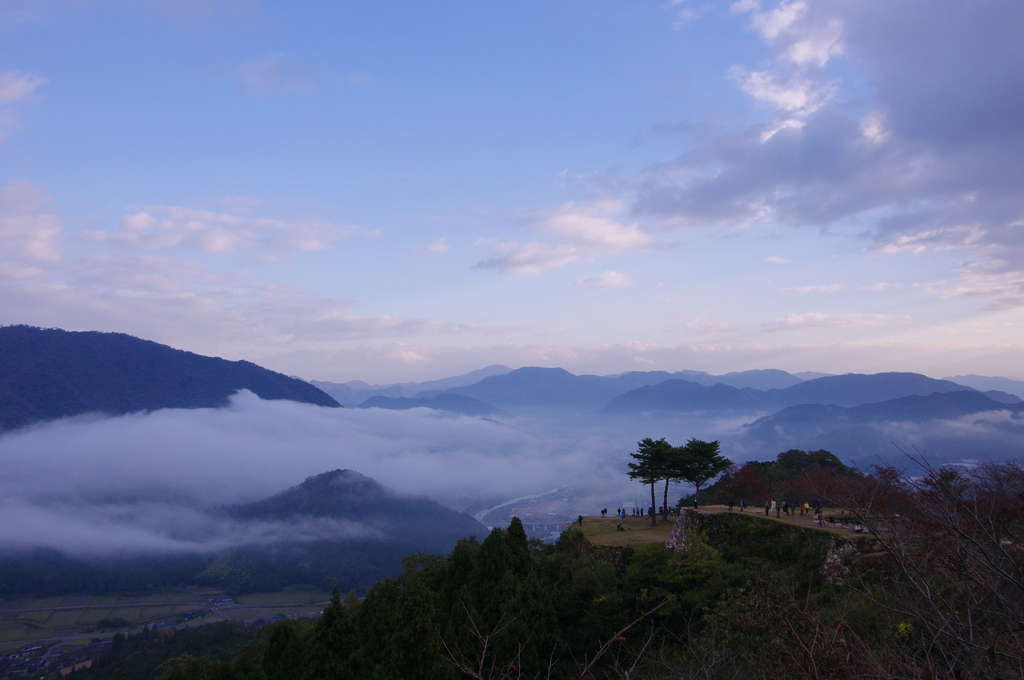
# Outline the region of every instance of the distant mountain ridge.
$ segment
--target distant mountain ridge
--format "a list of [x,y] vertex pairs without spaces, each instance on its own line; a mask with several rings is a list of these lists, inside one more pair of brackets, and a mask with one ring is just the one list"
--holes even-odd
[[232,361],[199,355],[120,333],[78,332],[22,326],[0,326],[0,429],[11,429],[35,422],[93,412],[115,415],[166,408],[209,408],[224,406],[233,393],[246,388],[263,399],[287,400],[338,408],[338,402],[309,383],[274,372],[247,361]]
[[682,371],[675,373],[662,371],[632,372],[611,376],[575,375],[561,368],[524,367],[499,376],[490,377],[468,386],[449,389],[445,393],[462,394],[503,408],[518,407],[542,407],[553,406],[563,408],[594,409],[602,406],[612,399],[629,391],[671,380],[680,380],[707,386],[723,384],[744,390],[752,385],[776,387],[780,385],[788,387],[800,383],[800,379],[783,371],[772,369],[738,372],[717,376],[695,371]]
[[946,380],[938,380],[914,373],[880,373],[871,375],[849,374],[822,377],[798,383],[785,389],[757,390],[749,388],[739,389],[723,384],[705,386],[682,380],[670,380],[656,385],[643,387],[617,396],[601,409],[602,413],[685,412],[720,410],[746,411],[763,410],[779,410],[787,407],[806,404],[830,404],[842,407],[850,407],[916,395],[962,391],[971,389]]
[[434,395],[429,392],[438,393],[446,389],[470,385],[490,376],[502,375],[511,371],[509,367],[501,365],[491,365],[459,376],[417,383],[413,382],[373,385],[360,380],[338,383],[313,380],[309,382],[338,400],[343,406],[352,406],[360,404],[373,397],[379,396],[391,398],[411,398]]
[[[757,449],[808,447],[828,448],[852,457],[868,456],[868,461],[875,461],[879,455],[895,451],[900,447],[920,446],[919,451],[931,456],[966,458],[992,455],[996,450],[1020,451],[1012,432],[1018,431],[1024,412],[1024,402],[1010,404],[994,400],[975,389],[925,395],[913,395],[891,400],[848,407],[820,404],[803,404],[788,407],[745,426],[741,441]],[[991,413],[1000,435],[983,438],[971,418]],[[996,414],[1009,414],[1007,419]]]
[[1024,380],[1005,377],[994,377],[971,374],[948,377],[944,379],[984,392],[993,391],[1001,391],[1024,399]]

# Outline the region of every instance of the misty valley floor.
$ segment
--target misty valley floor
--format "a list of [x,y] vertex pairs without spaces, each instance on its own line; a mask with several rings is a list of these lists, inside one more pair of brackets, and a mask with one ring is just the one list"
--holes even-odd
[[[185,628],[225,620],[244,621],[271,617],[277,614],[288,616],[301,616],[319,612],[329,599],[329,594],[320,590],[293,587],[270,593],[253,593],[234,597],[235,605],[212,607],[208,598],[223,594],[220,590],[207,589],[171,590],[140,594],[78,595],[42,598],[23,598],[0,600],[0,655],[9,653],[32,641],[84,643],[100,635],[108,636],[150,624],[172,621]],[[122,618],[128,623],[128,627],[96,629],[101,620]],[[203,611],[203,617],[185,621],[181,621],[186,611]]]

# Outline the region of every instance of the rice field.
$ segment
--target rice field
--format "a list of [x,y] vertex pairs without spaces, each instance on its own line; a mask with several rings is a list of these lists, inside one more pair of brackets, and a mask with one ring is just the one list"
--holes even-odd
[[[239,606],[223,608],[220,612],[209,612],[206,598],[223,593],[215,590],[173,591],[139,594],[74,595],[43,598],[19,598],[0,601],[0,654],[16,649],[30,641],[81,637],[86,638],[137,629],[146,624],[176,620],[187,611],[204,610],[205,616],[180,624],[192,626],[228,619],[245,620],[270,617],[276,614],[299,615],[321,610],[329,599],[329,593],[315,589],[289,588],[277,592],[243,595],[235,599]],[[97,630],[96,626],[102,619],[124,618],[130,627],[119,630]]]

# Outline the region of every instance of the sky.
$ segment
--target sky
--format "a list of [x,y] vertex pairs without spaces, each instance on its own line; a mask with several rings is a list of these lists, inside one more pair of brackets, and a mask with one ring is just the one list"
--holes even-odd
[[366,2],[297,3],[266,0],[0,0],[0,323],[123,332],[200,353],[250,361],[305,379],[382,382],[436,379],[492,364],[560,366],[576,373],[695,369],[716,373],[757,368],[831,372],[917,371],[938,377],[971,373],[1024,377],[1024,23],[1024,4],[1010,0],[797,0],[775,1],[630,0]]

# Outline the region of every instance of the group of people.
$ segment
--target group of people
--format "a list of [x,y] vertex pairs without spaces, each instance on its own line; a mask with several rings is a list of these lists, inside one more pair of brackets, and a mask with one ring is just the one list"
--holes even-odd
[[[790,505],[787,500],[780,503],[773,499],[769,501],[765,501],[764,507],[766,517],[775,514],[777,518],[781,518],[782,514],[789,516],[804,516],[813,514],[818,525],[820,526],[824,524],[824,520],[821,503],[820,499],[816,499],[813,505],[807,501],[802,504]],[[745,510],[747,506],[744,499],[740,499],[738,503],[733,499],[728,502],[729,512],[733,511],[734,507],[738,505],[741,512]]]
[[[649,517],[655,514],[655,508],[652,506],[646,509],[639,507],[634,507],[629,510],[631,517],[638,518]],[[659,506],[657,513],[665,516],[669,516],[673,514],[677,514],[671,506],[667,509],[663,506]],[[624,521],[627,515],[627,508],[616,508],[616,516],[619,518],[620,522]],[[604,508],[601,512],[602,517],[606,517],[608,510]]]
[[790,516],[796,516],[798,511],[800,516],[810,515],[812,511],[818,525],[823,525],[824,521],[820,499],[816,499],[813,506],[808,502],[794,506],[791,506],[788,501],[784,501],[780,504],[773,500],[765,502],[765,508],[766,516],[770,516],[771,513],[775,513],[778,519],[783,514]]
[[[653,506],[646,510],[642,507],[638,508],[635,507],[631,509],[631,517],[642,517],[649,516],[654,514],[654,510]],[[617,508],[617,516],[624,520],[626,516],[626,508]]]

